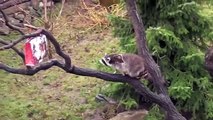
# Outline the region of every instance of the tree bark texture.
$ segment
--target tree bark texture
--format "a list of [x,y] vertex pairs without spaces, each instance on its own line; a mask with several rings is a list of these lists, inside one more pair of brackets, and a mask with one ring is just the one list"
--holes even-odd
[[167,115],[166,118],[168,120],[185,120],[185,118],[179,113],[174,105],[171,100],[167,92],[167,90],[164,84],[165,82],[158,65],[155,62],[151,56],[148,50],[146,39],[146,37],[144,25],[142,20],[137,11],[137,9],[136,0],[126,0],[126,4],[129,17],[133,25],[133,29],[134,28],[137,45],[138,54],[145,59],[146,63],[146,68],[152,77],[151,81],[152,81],[154,85],[157,92],[161,98],[161,100],[162,103],[157,104],[159,105],[165,110]]
[[206,51],[205,58],[205,69],[208,71],[212,78],[213,78],[213,47],[211,47]]

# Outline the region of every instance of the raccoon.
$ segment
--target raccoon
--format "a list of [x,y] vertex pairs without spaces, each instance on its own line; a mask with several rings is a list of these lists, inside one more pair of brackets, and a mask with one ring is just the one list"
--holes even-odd
[[109,54],[104,56],[100,61],[101,63],[105,65],[113,68],[120,72],[123,75],[127,75],[131,77],[139,79],[142,78],[148,79],[149,75],[145,67],[145,60],[141,57],[135,54],[126,53],[124,54]]

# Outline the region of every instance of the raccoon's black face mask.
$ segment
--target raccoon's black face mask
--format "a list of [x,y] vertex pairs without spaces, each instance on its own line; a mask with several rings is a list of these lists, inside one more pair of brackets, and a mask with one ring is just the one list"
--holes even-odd
[[108,66],[105,61],[106,60],[101,59],[101,63],[102,63],[106,66]]
[[107,66],[111,66],[110,67],[115,64],[122,63],[123,63],[123,60],[121,55],[117,54],[111,54],[109,55],[105,55],[100,61],[103,65]]
[[103,65],[107,66],[111,66],[111,58],[107,55],[103,57],[100,61]]

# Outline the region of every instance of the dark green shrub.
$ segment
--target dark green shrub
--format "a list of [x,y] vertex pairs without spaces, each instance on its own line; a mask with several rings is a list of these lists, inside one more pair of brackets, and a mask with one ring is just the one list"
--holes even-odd
[[[209,21],[212,16],[206,16],[205,13],[202,13],[202,6],[194,1],[190,0],[142,0],[138,0],[138,4],[140,11],[146,30],[146,34],[148,46],[150,50],[151,54],[157,58],[156,62],[159,64],[164,75],[166,80],[172,84],[168,88],[169,93],[178,109],[184,111],[192,112],[193,119],[201,120],[206,120],[213,119],[213,87],[210,76],[203,66],[204,60],[204,53],[207,48],[207,45],[212,42],[212,23]],[[111,15],[109,18],[114,28],[113,32],[115,36],[120,38],[120,45],[122,49],[126,52],[136,52],[136,49],[134,35],[134,31],[131,24],[129,20],[124,18],[118,17]],[[114,90],[113,94],[119,95],[119,90],[123,87],[116,87],[113,85],[109,88]],[[126,85],[124,85],[123,88],[129,90]],[[127,93],[126,97],[131,98]],[[155,116],[158,114],[150,114]],[[201,3],[200,1],[197,2]]]

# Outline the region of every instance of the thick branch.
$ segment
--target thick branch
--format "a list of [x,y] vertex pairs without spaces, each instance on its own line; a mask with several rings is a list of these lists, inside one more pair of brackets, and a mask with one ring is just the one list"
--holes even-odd
[[83,76],[95,77],[106,81],[117,82],[127,83],[131,85],[142,95],[146,98],[155,103],[159,104],[163,106],[166,106],[162,99],[164,99],[163,96],[159,95],[158,95],[155,93],[154,93],[144,86],[139,80],[126,76],[124,76],[120,74],[114,74],[98,71],[90,69],[81,68],[73,66],[73,69],[70,71],[68,72],[70,73]]
[[24,35],[24,32],[20,30],[20,28],[11,24],[7,16],[3,11],[4,10],[0,9],[0,13],[2,14],[4,19],[5,19],[5,23],[10,29],[18,31],[20,34]]
[[162,100],[160,100],[164,98],[152,92],[148,89],[138,80],[127,76],[123,76],[120,74],[112,74],[104,72],[94,70],[90,69],[81,68],[73,66],[73,68],[68,70],[63,64],[57,60],[53,60],[43,63],[36,67],[31,69],[20,69],[12,68],[8,66],[1,63],[0,64],[0,69],[4,70],[10,73],[26,75],[33,75],[42,70],[45,70],[50,68],[54,66],[57,66],[61,68],[67,72],[70,73],[83,76],[86,76],[99,78],[106,81],[117,82],[128,83],[134,87],[140,94],[151,101],[156,102],[154,103],[165,105],[165,103],[162,103]]
[[55,38],[51,33],[44,29],[42,29],[41,34],[47,35],[46,36],[49,41],[50,39],[50,41],[53,45],[57,54],[62,57],[65,61],[65,68],[67,69],[71,69],[71,60],[70,56],[69,56],[63,52],[62,51],[60,45]]
[[0,62],[0,69],[4,70],[10,73],[25,75],[33,75],[42,70],[46,70],[52,67],[53,66],[57,66],[61,68],[64,68],[63,64],[58,61],[59,60],[52,60],[48,61],[44,63],[43,63],[38,66],[34,68],[26,69],[21,69],[13,68],[3,64]]
[[[25,57],[23,52],[19,51],[17,48],[13,47],[10,48],[15,51],[22,59],[24,62],[24,57]],[[3,41],[5,40],[0,39],[0,43],[4,45],[8,45],[10,43]]]

